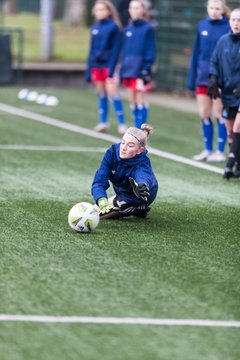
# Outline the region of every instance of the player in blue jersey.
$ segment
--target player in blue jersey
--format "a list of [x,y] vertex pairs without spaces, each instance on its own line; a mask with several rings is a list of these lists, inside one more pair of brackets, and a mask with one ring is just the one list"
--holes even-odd
[[[196,39],[194,45],[190,62],[188,78],[188,89],[191,91],[195,91],[201,121],[204,144],[204,150],[199,154],[193,156],[193,160],[200,161],[205,160],[215,162],[221,162],[225,161],[225,157],[224,150],[227,137],[225,121],[222,115],[222,104],[220,99],[210,99],[207,95],[207,90],[209,75],[210,58],[220,37],[230,31],[228,17],[231,11],[227,8],[224,0],[208,0],[207,7],[208,17],[199,22],[198,26]],[[212,118],[213,115],[217,118],[218,136],[218,148],[216,152],[213,152],[214,128]]]
[[[221,97],[223,105],[223,115],[225,118],[227,129],[229,142],[231,145],[226,167],[224,171],[224,177],[228,179],[231,177],[240,177],[240,106],[240,7],[232,11],[230,18],[231,33],[223,36],[218,42],[211,59],[210,70],[210,76],[208,93],[211,98],[217,98]],[[220,87],[221,93],[219,90]]]
[[129,99],[134,123],[137,128],[141,128],[142,124],[147,122],[148,116],[148,105],[146,101],[146,92],[151,90],[151,68],[155,61],[156,54],[155,37],[155,31],[146,19],[147,17],[148,8],[146,2],[142,0],[131,0],[129,6],[129,13],[131,17],[131,22],[124,28],[123,48],[122,52],[120,76],[122,80],[123,85],[129,89]]
[[125,119],[123,105],[121,98],[118,92],[119,74],[117,69],[122,43],[122,37],[121,24],[114,6],[109,0],[97,0],[93,8],[92,12],[97,22],[91,27],[91,39],[89,53],[87,63],[86,77],[87,81],[94,83],[98,94],[98,105],[99,123],[94,129],[99,132],[105,132],[109,129],[108,110],[108,98],[112,103],[118,123],[118,133],[123,134],[126,130]]
[[[158,189],[158,183],[152,169],[151,163],[148,157],[146,148],[147,144],[147,139],[153,128],[147,124],[143,124],[140,129],[135,127],[131,127],[127,129],[122,139],[121,143],[113,145],[107,150],[103,158],[100,166],[95,175],[92,186],[92,194],[100,212],[100,218],[117,218],[131,215],[141,217],[145,217],[150,209],[149,205],[153,202],[156,197]],[[110,185],[111,181],[115,195],[108,199],[107,190]]]

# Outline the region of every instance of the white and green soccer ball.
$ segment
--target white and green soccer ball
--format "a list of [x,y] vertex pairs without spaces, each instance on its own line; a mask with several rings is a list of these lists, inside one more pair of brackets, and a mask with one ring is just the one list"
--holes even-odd
[[98,226],[99,222],[99,215],[93,204],[88,203],[86,202],[82,202],[75,204],[70,210],[68,216],[68,222],[71,228],[77,232],[82,233],[88,233],[94,231],[97,226]]

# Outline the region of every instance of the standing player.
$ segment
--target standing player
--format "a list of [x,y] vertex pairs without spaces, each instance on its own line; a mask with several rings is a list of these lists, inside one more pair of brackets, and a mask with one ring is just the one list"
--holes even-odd
[[[146,148],[147,144],[147,139],[153,128],[146,124],[143,124],[140,129],[133,127],[128,128],[123,137],[121,143],[113,145],[108,149],[103,158],[100,166],[95,175],[92,187],[92,194],[96,203],[100,209],[100,218],[117,218],[132,215],[140,217],[145,217],[150,209],[149,205],[153,202],[157,194],[158,188],[158,183],[152,169],[150,161],[148,157]],[[106,192],[109,187],[109,181],[112,183],[115,195],[109,199]]]
[[[222,109],[222,105],[220,99],[212,100],[207,96],[207,90],[210,59],[219,38],[230,31],[228,17],[231,11],[227,8],[224,0],[208,0],[207,7],[208,17],[199,22],[196,39],[194,45],[190,64],[188,80],[188,89],[191,91],[195,91],[201,120],[204,144],[204,149],[200,154],[193,156],[194,160],[199,161],[206,160],[216,162],[221,162],[225,161],[225,157],[224,150],[227,136],[226,131],[225,122],[221,115]],[[212,114],[217,118],[218,134],[218,150],[213,152],[214,129],[212,119]]]
[[131,17],[131,22],[124,28],[124,35],[122,55],[122,61],[120,75],[124,85],[129,89],[129,99],[134,123],[137,128],[141,128],[142,124],[147,122],[148,114],[148,105],[146,102],[146,92],[151,89],[151,68],[154,63],[156,55],[155,38],[155,32],[152,26],[146,21],[148,10],[147,3],[143,0],[131,0],[129,6],[129,13]]
[[[240,121],[239,117],[240,95],[240,7],[232,11],[230,18],[231,33],[224,36],[220,39],[218,43],[211,59],[210,72],[210,76],[208,93],[211,98],[217,98],[221,96],[223,107],[223,115],[225,118],[228,135],[228,140],[231,144],[230,151],[226,167],[224,171],[224,177],[228,179],[233,176],[240,177]],[[235,174],[234,171],[235,163],[237,168]],[[222,90],[220,95],[219,87]]]
[[93,8],[92,12],[96,19],[96,23],[91,28],[91,40],[87,64],[86,79],[94,83],[98,94],[98,103],[99,123],[95,128],[96,131],[101,132],[105,132],[109,129],[108,112],[108,96],[110,99],[114,108],[118,123],[118,133],[123,134],[126,130],[125,120],[122,100],[118,93],[118,87],[119,77],[117,73],[117,65],[121,49],[122,39],[122,34],[120,28],[120,21],[114,6],[109,0],[97,0]]

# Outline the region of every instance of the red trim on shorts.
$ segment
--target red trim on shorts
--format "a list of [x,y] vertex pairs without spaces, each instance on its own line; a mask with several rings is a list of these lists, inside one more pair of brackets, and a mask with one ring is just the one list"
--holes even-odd
[[124,86],[132,90],[132,91],[139,92],[147,92],[151,90],[152,88],[151,83],[145,84],[144,84],[142,79],[138,78],[127,78],[122,81],[123,86]]
[[207,91],[208,87],[204,85],[199,85],[201,86],[196,86],[196,89],[195,94],[198,95],[207,95]]
[[107,68],[97,69],[99,68],[92,68],[91,71],[91,81],[95,83],[96,82],[105,82],[109,75],[109,69]]

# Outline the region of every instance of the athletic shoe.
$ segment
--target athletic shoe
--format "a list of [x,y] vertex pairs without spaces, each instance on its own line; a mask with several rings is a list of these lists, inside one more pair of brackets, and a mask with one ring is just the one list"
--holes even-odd
[[148,212],[150,211],[151,207],[143,205],[141,206],[135,207],[137,206],[131,206],[127,207],[123,210],[120,209],[120,217],[125,217],[134,216],[142,218],[144,218],[146,217]]
[[217,152],[214,152],[207,157],[207,161],[210,162],[224,162],[226,161],[226,157],[224,153],[220,151],[215,151]]
[[212,153],[211,151],[204,149],[206,150],[204,150],[199,154],[196,155],[192,157],[193,160],[198,161],[206,161],[208,158]]
[[120,124],[118,127],[118,132],[120,135],[124,135],[127,129],[127,126],[124,124]]
[[115,207],[113,207],[113,209],[112,207],[108,213],[101,214],[101,212],[99,215],[101,220],[104,219],[117,219],[121,217],[121,214],[119,212],[119,208]]
[[227,179],[228,180],[232,177],[234,177],[234,173],[232,168],[226,167],[224,170],[223,178]]
[[237,163],[235,172],[234,173],[234,177],[236,178],[240,178],[240,163]]
[[152,208],[148,207],[144,209],[136,209],[133,213],[132,215],[138,217],[142,218],[146,218],[146,217],[148,213],[151,209]]
[[94,131],[100,132],[104,133],[105,131],[106,133],[109,128],[109,124],[107,123],[99,123],[94,129]]
[[234,173],[234,178],[240,178],[240,170],[236,170]]

